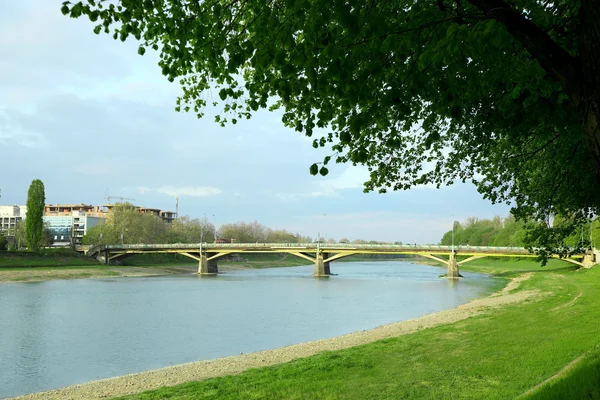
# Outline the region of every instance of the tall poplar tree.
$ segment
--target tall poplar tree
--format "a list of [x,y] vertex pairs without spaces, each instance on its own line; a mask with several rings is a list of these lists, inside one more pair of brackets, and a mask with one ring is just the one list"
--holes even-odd
[[27,206],[26,228],[27,236],[27,246],[29,250],[38,251],[42,242],[44,226],[43,221],[43,215],[45,204],[45,191],[43,182],[38,179],[34,179],[31,184],[28,191]]

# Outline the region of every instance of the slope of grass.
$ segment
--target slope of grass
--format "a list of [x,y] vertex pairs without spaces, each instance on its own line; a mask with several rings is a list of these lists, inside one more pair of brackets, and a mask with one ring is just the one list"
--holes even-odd
[[563,373],[559,373],[555,378],[535,389],[523,398],[529,400],[552,400],[575,399],[588,399],[593,400],[600,399],[600,349],[596,348],[582,356],[580,360],[575,360],[574,366]]
[[79,254],[71,249],[49,249],[38,252],[16,251],[0,251],[0,269],[9,268],[47,267],[82,266],[98,265],[97,261]]
[[[473,264],[469,269],[484,272],[495,271],[502,276],[513,276],[524,271],[534,271],[533,277],[522,284],[518,290],[537,290],[541,292],[534,300],[489,311],[459,322],[420,331],[416,333],[335,352],[329,352],[275,366],[250,370],[242,374],[189,383],[130,396],[122,399],[374,399],[512,399],[552,377],[578,357],[599,345],[598,324],[600,320],[600,269],[574,271],[554,262],[542,269],[532,261],[513,262],[494,261],[479,268]],[[592,357],[573,373],[575,385],[588,382],[577,398],[591,398],[597,391],[596,373],[597,357]],[[573,383],[566,377],[553,383],[557,389],[560,385],[566,397],[535,397],[540,398],[576,398],[569,395]]]
[[554,259],[549,259],[546,266],[542,267],[540,263],[533,258],[494,257],[488,257],[479,259],[460,265],[459,270],[484,273],[496,276],[510,277],[516,274],[524,273],[528,272],[545,273],[552,271],[573,271],[577,269],[575,265],[562,260]]

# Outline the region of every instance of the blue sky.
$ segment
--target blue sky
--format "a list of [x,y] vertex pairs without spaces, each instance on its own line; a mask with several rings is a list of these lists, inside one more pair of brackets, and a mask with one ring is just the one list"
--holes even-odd
[[508,215],[508,205],[494,205],[482,199],[472,184],[459,184],[439,190],[427,187],[386,194],[364,194],[361,187],[368,175],[366,169],[349,165],[333,164],[327,177],[312,177],[308,172],[309,165],[323,158],[322,150],[313,149],[310,140],[283,126],[278,113],[259,112],[250,120],[222,128],[211,118],[218,110],[208,109],[206,118],[199,120],[193,115],[174,112],[175,101],[180,92],[179,85],[166,81],[157,65],[158,55],[151,51],[139,57],[135,40],[123,43],[105,35],[96,36],[89,20],[71,20],[60,13],[61,0],[3,1],[0,7],[0,142],[2,172],[0,179],[1,205],[24,204],[30,181],[39,177],[45,183],[47,203],[72,203],[103,204],[108,193],[135,199],[137,205],[175,210],[175,194],[180,194],[180,214],[196,218],[205,216],[215,224],[255,220],[273,228],[282,228],[314,237],[319,233],[333,238],[366,239],[415,243],[437,243],[454,219],[463,220],[470,216],[485,218]]

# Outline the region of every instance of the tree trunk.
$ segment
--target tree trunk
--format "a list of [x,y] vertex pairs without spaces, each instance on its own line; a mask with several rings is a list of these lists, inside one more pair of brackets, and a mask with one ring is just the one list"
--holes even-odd
[[596,0],[581,0],[580,13],[580,38],[581,74],[582,78],[581,85],[581,95],[579,105],[581,116],[583,134],[593,162],[596,174],[597,187],[589,189],[600,192],[600,23],[600,2]]

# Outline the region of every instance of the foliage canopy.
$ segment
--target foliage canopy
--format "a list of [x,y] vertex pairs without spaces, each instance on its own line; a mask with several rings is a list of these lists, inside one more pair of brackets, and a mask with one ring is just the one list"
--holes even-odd
[[495,202],[513,202],[516,215],[544,219],[555,213],[581,218],[600,209],[600,25],[600,2],[592,0],[440,0],[358,1],[336,0],[222,0],[200,1],[160,0],[89,0],[75,4],[64,2],[62,12],[74,18],[85,16],[95,23],[94,33],[107,32],[123,42],[131,36],[140,41],[139,54],[143,55],[148,47],[160,52],[159,68],[170,81],[179,80],[184,91],[175,108],[202,116],[211,90],[217,90],[224,112],[216,118],[222,124],[249,117],[260,108],[283,109],[283,123],[314,138],[314,147],[331,147],[331,155],[310,167],[310,173],[326,175],[329,161],[367,165],[371,173],[364,190],[399,190],[430,182],[439,186],[472,179],[483,196]]

